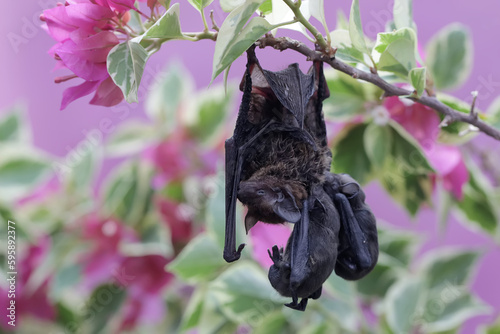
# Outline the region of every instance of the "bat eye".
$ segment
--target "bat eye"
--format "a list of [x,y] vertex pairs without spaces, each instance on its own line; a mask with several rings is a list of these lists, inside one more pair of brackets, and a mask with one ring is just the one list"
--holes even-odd
[[265,191],[263,190],[258,190],[257,193],[257,195],[261,196],[265,195]]

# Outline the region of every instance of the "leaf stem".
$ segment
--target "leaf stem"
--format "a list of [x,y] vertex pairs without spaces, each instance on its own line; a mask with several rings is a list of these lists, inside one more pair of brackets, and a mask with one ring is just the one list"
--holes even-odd
[[299,0],[295,3],[291,0],[283,0],[293,12],[297,21],[301,23],[314,37],[316,39],[315,43],[319,45],[328,55],[331,51],[330,43],[329,45],[321,33],[305,18],[300,10],[301,1]]
[[208,32],[209,30],[208,24],[205,16],[204,9],[203,7],[200,12],[203,22],[204,28],[204,32]]

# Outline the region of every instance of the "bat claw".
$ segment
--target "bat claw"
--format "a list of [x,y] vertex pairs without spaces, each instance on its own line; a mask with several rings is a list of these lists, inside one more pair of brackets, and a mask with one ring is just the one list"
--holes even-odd
[[241,254],[241,252],[245,246],[245,244],[241,244],[238,248],[238,250],[234,252],[230,253],[224,253],[223,256],[224,260],[229,263],[232,262],[236,261],[240,258]]
[[300,303],[297,303],[297,301],[293,301],[290,303],[284,305],[292,309],[300,311],[305,311],[307,304],[308,300],[307,298],[303,298]]
[[282,257],[278,248],[277,245],[274,245],[272,249],[272,255],[270,250],[268,250],[268,253],[271,259],[275,265],[279,265],[277,264],[281,261]]

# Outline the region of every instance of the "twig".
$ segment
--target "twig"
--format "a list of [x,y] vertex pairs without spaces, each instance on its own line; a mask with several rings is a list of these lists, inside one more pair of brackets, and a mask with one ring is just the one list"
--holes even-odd
[[258,40],[255,44],[262,48],[269,46],[282,51],[287,49],[291,49],[304,55],[309,60],[323,61],[328,64],[333,68],[360,80],[372,83],[384,91],[384,96],[405,96],[409,99],[427,106],[445,115],[445,119],[447,124],[455,122],[462,122],[470,124],[476,127],[482,132],[500,141],[500,131],[480,120],[475,113],[471,114],[459,112],[442,103],[435,96],[423,96],[419,98],[411,96],[411,91],[388,83],[378,75],[355,68],[335,58],[330,57],[321,52],[312,50],[304,44],[296,40],[285,37],[276,38],[271,35],[267,35]]
[[215,21],[214,15],[214,11],[212,9],[210,12],[210,17],[212,24],[212,29],[218,32],[219,32],[219,28]]

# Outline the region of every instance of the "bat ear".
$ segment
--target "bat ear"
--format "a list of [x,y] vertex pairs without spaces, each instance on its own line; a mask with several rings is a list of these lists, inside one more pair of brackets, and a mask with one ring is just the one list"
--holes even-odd
[[276,202],[274,203],[273,208],[274,213],[276,214],[284,220],[290,223],[295,223],[299,221],[301,217],[301,213],[295,201],[295,199],[291,192],[285,189],[287,193],[285,197],[281,191],[279,192],[279,196]]
[[250,212],[246,214],[245,221],[246,234],[248,234],[249,230],[258,222],[258,219],[253,215]]

